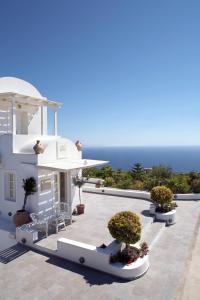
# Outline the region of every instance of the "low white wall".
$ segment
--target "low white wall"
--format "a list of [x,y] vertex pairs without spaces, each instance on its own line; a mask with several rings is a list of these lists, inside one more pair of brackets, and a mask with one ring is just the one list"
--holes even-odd
[[[143,199],[151,201],[149,200],[151,200],[150,193],[150,192],[136,190],[132,190],[128,189],[128,190],[123,189],[119,189],[107,187],[99,188],[88,186],[84,186],[83,188],[83,192],[88,192],[93,193],[110,195],[121,196],[126,197]],[[196,194],[191,194],[175,194],[174,196],[174,200],[200,200],[200,193]]]
[[189,193],[191,194],[175,194],[174,197],[175,195],[174,199],[177,200],[200,200],[200,193],[195,194]]
[[150,193],[145,191],[130,190],[111,188],[109,187],[97,188],[89,186],[84,186],[83,189],[84,192],[96,193],[101,194],[112,195],[128,197],[135,198],[139,198],[143,199],[150,200]]
[[88,266],[101,271],[123,278],[128,280],[136,278],[144,274],[149,268],[149,264],[148,255],[142,258],[138,258],[137,261],[129,265],[123,265],[120,263],[110,264],[109,259],[110,261],[110,255],[118,252],[121,247],[121,243],[112,242],[108,247],[104,249],[83,243],[63,238],[60,238],[57,242],[57,255],[65,259],[67,259],[77,263],[81,264],[81,259],[85,259],[82,265]]

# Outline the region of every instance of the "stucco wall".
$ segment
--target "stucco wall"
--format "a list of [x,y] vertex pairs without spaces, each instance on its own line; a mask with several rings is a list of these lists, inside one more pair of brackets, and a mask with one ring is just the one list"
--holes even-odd
[[[4,135],[0,137],[0,151],[1,155],[0,174],[0,210],[3,217],[7,219],[11,219],[13,217],[9,217],[8,214],[10,211],[13,215],[18,209],[21,209],[23,205],[24,195],[24,191],[22,187],[23,179],[28,177],[33,176],[37,179],[37,170],[33,164],[36,160],[35,155],[27,155],[13,154],[11,150],[12,150],[12,135]],[[10,171],[16,173],[16,202],[5,200],[5,186],[4,175],[6,171]],[[32,205],[34,206],[36,202],[35,199],[36,195],[32,195],[34,196],[30,196],[30,206]]]

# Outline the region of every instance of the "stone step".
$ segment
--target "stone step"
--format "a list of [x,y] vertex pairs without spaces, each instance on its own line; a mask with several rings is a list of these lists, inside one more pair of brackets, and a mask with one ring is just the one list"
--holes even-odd
[[156,222],[153,222],[144,229],[142,233],[141,240],[147,243],[150,249],[153,247],[162,234],[166,226],[165,222],[160,222],[154,221]]

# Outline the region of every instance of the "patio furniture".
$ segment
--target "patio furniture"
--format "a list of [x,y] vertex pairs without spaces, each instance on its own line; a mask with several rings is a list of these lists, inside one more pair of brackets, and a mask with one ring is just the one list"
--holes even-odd
[[60,215],[56,216],[55,216],[51,218],[50,224],[55,227],[56,234],[57,232],[58,234],[59,229],[61,229],[61,228],[66,230],[65,221],[64,217],[62,215],[58,216]]
[[42,231],[42,229],[45,233],[46,238],[48,235],[48,218],[47,218],[44,216],[39,216],[41,215],[34,213],[32,213],[31,212],[30,217],[32,221],[32,226],[36,228],[38,231]]
[[63,217],[66,225],[72,223],[72,219],[71,210],[69,204],[63,202],[59,203],[56,207],[56,215],[59,216]]

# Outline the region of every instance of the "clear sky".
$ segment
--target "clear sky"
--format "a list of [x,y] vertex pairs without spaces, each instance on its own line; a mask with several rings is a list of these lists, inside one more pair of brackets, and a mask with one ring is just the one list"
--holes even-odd
[[74,140],[79,139],[86,145],[130,145],[189,145],[200,144],[200,0],[195,0],[150,0],[36,0],[32,1],[24,0],[0,0],[0,76],[15,76],[28,81],[37,87],[42,94],[50,99],[61,101],[63,106],[59,114],[59,133]]

